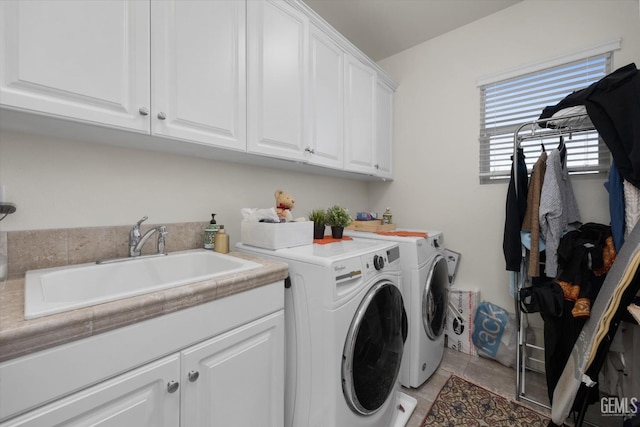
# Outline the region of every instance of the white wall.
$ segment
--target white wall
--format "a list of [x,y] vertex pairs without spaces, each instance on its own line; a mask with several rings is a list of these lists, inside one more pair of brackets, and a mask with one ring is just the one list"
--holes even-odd
[[[637,0],[573,1],[558,1],[526,0],[507,9],[381,61],[380,65],[400,83],[395,100],[395,163],[396,179],[391,183],[370,185],[371,209],[380,211],[386,206],[392,206],[394,220],[401,226],[444,230],[447,247],[462,253],[459,272],[456,283],[462,287],[479,287],[483,298],[513,311],[502,251],[506,184],[479,185],[478,177],[479,92],[476,79],[517,67],[542,61],[622,37],[622,49],[614,53],[614,69],[632,62],[640,66],[640,24]],[[583,220],[608,223],[607,193],[603,188],[604,179],[585,178],[573,180]]]
[[0,223],[1,231],[121,225],[132,224],[146,214],[149,218],[148,223],[165,223],[199,221],[208,221],[212,212],[217,213],[216,219],[227,228],[233,245],[239,238],[240,209],[244,207],[275,207],[274,191],[280,188],[294,195],[297,203],[293,211],[294,217],[305,216],[313,208],[325,208],[337,202],[354,212],[368,207],[366,182],[282,171],[272,169],[91,143],[56,139],[18,133],[0,132],[0,183],[5,186],[6,198],[17,205],[17,211]]

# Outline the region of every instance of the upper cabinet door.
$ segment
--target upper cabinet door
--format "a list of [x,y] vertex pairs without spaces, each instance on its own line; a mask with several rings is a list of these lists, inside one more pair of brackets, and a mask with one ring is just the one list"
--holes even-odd
[[392,89],[378,80],[376,98],[377,115],[376,126],[376,162],[375,167],[377,176],[390,179],[393,177],[393,98],[394,94]]
[[346,60],[345,75],[345,169],[356,172],[375,174],[376,170],[375,136],[376,128],[375,121],[377,116],[376,109],[376,71],[371,67],[348,55]]
[[149,119],[145,115],[149,109],[149,3],[142,1],[86,1],[80,0],[46,1],[0,1],[0,103],[7,107],[141,131],[149,132]]
[[152,55],[152,106],[151,119],[152,133],[182,139],[210,144],[244,151],[246,147],[246,87],[245,44],[245,1],[231,1],[159,0],[151,3]]
[[248,136],[247,147],[248,151],[275,157],[299,160],[304,159],[306,70],[306,42],[308,23],[308,18],[282,1],[247,1],[248,91]]
[[309,163],[336,168],[342,168],[343,164],[344,82],[344,52],[335,42],[313,25],[310,30],[310,44],[309,55],[310,67],[309,90],[309,134],[308,143],[305,149],[305,155]]

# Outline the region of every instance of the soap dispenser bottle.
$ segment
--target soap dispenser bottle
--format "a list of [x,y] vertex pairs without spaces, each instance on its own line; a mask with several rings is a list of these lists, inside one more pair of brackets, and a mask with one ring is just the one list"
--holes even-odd
[[204,233],[204,248],[213,250],[215,246],[215,237],[219,230],[220,230],[220,226],[216,223],[215,217],[216,213],[211,213],[212,218],[210,222],[206,227]]

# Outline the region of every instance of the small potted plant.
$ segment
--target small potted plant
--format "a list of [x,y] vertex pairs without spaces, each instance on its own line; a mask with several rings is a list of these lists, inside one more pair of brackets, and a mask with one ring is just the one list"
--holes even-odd
[[338,239],[342,238],[344,228],[351,224],[352,220],[347,209],[341,207],[336,205],[326,210],[326,221],[327,225],[331,226],[332,233],[332,237]]
[[326,220],[325,211],[321,209],[313,209],[308,215],[308,219],[314,223],[314,239],[323,239],[324,237],[325,228],[326,224]]

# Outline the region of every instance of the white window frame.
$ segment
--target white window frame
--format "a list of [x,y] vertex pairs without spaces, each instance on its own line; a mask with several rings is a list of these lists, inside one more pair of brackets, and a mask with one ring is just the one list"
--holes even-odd
[[[620,48],[621,38],[610,42],[539,63],[478,79],[481,105],[480,144],[480,183],[503,183],[509,179],[514,145],[513,134],[521,124],[537,120],[545,106],[556,104],[572,92],[583,88],[600,79],[612,71],[613,51]],[[570,142],[565,138],[568,149],[567,166],[570,173],[602,173],[608,171],[610,164],[610,152],[595,131],[576,135]],[[542,142],[547,148],[555,148],[559,141],[558,136],[547,140],[532,140],[521,143],[529,172],[542,151]],[[552,86],[550,90],[539,90],[547,85]],[[560,88],[553,89],[554,84]]]

